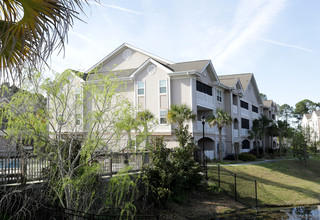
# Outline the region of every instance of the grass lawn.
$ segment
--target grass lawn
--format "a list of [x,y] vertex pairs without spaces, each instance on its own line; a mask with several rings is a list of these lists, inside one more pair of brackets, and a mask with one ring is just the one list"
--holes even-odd
[[[254,180],[257,180],[258,206],[290,206],[314,204],[320,203],[320,159],[307,159],[307,168],[304,167],[304,162],[297,160],[287,160],[269,163],[251,165],[231,166],[222,166],[226,169],[237,174],[237,197],[246,201],[253,205],[255,202],[255,187]],[[221,177],[221,186],[225,191],[234,196],[234,176],[228,175],[226,171],[223,171]],[[217,179],[217,167],[210,167],[209,172],[210,179]]]

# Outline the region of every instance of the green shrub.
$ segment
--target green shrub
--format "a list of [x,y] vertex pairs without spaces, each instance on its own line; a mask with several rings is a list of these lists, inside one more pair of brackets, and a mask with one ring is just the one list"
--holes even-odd
[[198,163],[194,162],[193,157],[193,153],[194,147],[193,142],[188,141],[184,147],[177,147],[174,151],[170,149],[166,148],[163,138],[154,138],[149,148],[151,163],[143,168],[142,172],[144,176],[144,182],[149,190],[149,195],[156,204],[164,206],[168,200],[172,200],[179,201],[184,197],[185,193],[197,187],[201,181],[202,176],[198,173],[202,170]]
[[252,154],[246,153],[242,153],[240,154],[239,155],[239,160],[246,161],[255,161],[256,160],[256,156]]

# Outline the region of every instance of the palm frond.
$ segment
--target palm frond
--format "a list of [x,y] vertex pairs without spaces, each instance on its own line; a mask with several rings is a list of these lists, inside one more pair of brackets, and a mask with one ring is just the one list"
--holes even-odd
[[38,67],[44,64],[55,49],[61,52],[64,48],[65,41],[67,40],[67,33],[69,29],[73,24],[74,19],[79,19],[77,10],[83,11],[83,5],[88,4],[87,0],[3,0],[0,4],[0,39],[1,43],[0,54],[0,69],[4,78],[12,77],[14,72],[18,72],[21,78],[21,70],[23,66]]

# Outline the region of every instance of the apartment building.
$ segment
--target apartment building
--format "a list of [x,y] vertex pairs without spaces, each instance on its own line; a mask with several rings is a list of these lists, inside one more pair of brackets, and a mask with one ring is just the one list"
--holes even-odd
[[301,122],[301,126],[310,134],[310,140],[313,142],[319,141],[320,139],[320,111],[314,111],[310,114],[304,114]]
[[[224,76],[218,76],[211,61],[212,60],[203,60],[175,63],[149,53],[125,43],[116,49],[88,70],[88,73],[96,69],[103,74],[116,74],[117,78],[126,84],[123,94],[131,101],[138,110],[148,109],[158,118],[158,125],[153,129],[152,136],[163,136],[167,143],[167,147],[178,147],[173,134],[174,125],[169,124],[166,119],[168,111],[172,104],[187,104],[197,116],[197,120],[189,122],[189,130],[194,137],[194,140],[202,150],[203,143],[208,157],[213,159],[218,157],[218,131],[217,127],[211,127],[206,123],[202,125],[201,119],[202,115],[206,118],[215,113],[216,108],[222,108],[230,112],[233,119],[233,125],[222,130],[223,139],[222,147],[224,155],[234,153],[234,144],[238,145],[243,153],[253,148],[253,140],[248,139],[248,130],[251,128],[253,120],[258,118],[269,107],[265,106],[260,98],[257,84],[252,73],[242,74],[236,74]],[[85,80],[90,82],[93,78],[90,77]],[[203,139],[203,127],[205,136]]]

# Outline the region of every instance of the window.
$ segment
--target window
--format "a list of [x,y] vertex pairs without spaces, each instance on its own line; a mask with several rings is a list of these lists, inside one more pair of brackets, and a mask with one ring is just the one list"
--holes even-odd
[[258,107],[257,107],[253,105],[252,106],[252,111],[256,113],[260,112],[258,111]]
[[244,140],[243,142],[242,140],[242,149],[250,149],[250,142],[248,140]]
[[145,82],[139,81],[138,84],[138,95],[144,95],[145,93]]
[[244,129],[249,129],[249,120],[244,118],[241,118],[241,128]]
[[159,82],[160,94],[165,94],[167,91],[167,80],[160,80]]
[[81,120],[80,122],[81,118],[81,115],[80,114],[76,114],[75,124],[78,125],[80,125]]
[[167,124],[167,110],[160,110],[160,124]]
[[241,108],[247,109],[248,111],[249,107],[249,106],[247,102],[241,100],[240,103]]
[[212,87],[198,81],[197,80],[196,89],[198,91],[204,93],[208,95],[212,96]]
[[218,102],[222,102],[222,91],[221,90],[217,90],[217,100]]

